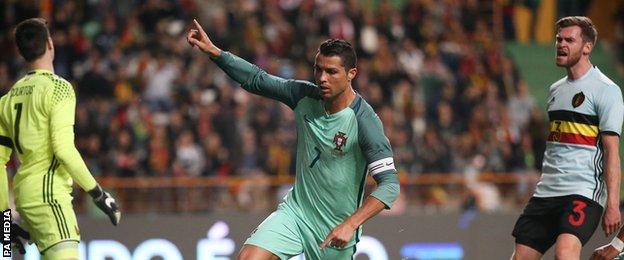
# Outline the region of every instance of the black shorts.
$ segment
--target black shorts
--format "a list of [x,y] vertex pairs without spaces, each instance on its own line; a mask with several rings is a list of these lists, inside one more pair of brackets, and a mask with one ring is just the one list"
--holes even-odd
[[603,207],[595,201],[579,195],[570,195],[566,196],[541,198],[537,197],[532,197],[517,221],[512,234],[516,238],[515,243],[528,246],[538,251],[543,254],[555,243],[557,238],[560,234],[567,233],[575,235],[580,240],[583,246],[591,238],[600,221],[603,211]]

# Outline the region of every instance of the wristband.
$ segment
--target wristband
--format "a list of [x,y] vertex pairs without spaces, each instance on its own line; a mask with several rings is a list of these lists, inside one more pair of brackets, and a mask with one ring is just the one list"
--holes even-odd
[[99,184],[96,184],[96,187],[87,192],[93,199],[99,199],[104,193]]
[[622,252],[624,248],[624,242],[616,236],[617,237],[614,237],[610,244],[612,246],[619,252]]

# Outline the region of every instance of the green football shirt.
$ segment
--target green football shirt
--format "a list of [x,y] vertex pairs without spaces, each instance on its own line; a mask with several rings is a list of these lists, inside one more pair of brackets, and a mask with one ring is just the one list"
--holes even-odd
[[[227,52],[222,52],[220,57],[214,59],[215,63],[247,91],[281,101],[293,109],[295,113],[298,135],[297,142],[296,179],[294,187],[286,196],[283,203],[308,225],[318,239],[322,240],[333,228],[355,212],[362,204],[366,173],[378,180],[387,175],[396,175],[390,144],[383,131],[382,123],[369,104],[358,94],[350,106],[334,114],[326,113],[316,85],[306,81],[283,79],[269,74],[254,65]],[[389,208],[399,191],[386,191],[377,189],[371,193]],[[358,229],[349,246],[357,242],[362,229]]]
[[[84,190],[90,190],[96,186],[96,182],[90,173],[75,146],[73,129],[75,113],[76,99],[74,91],[70,83],[58,76],[46,70],[33,70],[14,84],[9,92],[0,99],[0,144],[4,145],[0,153],[1,163],[5,164],[9,158],[8,148],[12,148],[20,162],[18,169],[13,181],[15,202],[17,207],[28,207],[51,203],[55,200],[71,200],[71,187],[74,179]],[[2,195],[7,194],[6,185],[2,185]],[[6,175],[0,177],[6,179]]]

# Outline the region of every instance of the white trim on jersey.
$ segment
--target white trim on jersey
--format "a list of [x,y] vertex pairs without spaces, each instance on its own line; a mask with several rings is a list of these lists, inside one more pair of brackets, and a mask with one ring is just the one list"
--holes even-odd
[[373,162],[368,165],[367,167],[367,171],[370,176],[373,176],[379,173],[389,170],[396,170],[394,164],[393,158],[392,157],[388,157]]

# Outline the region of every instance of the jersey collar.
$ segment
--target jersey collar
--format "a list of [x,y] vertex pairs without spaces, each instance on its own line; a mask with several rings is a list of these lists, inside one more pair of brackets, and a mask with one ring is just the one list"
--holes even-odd
[[41,74],[43,73],[52,74],[52,72],[48,70],[44,69],[35,69],[31,70],[26,74],[29,75]]

